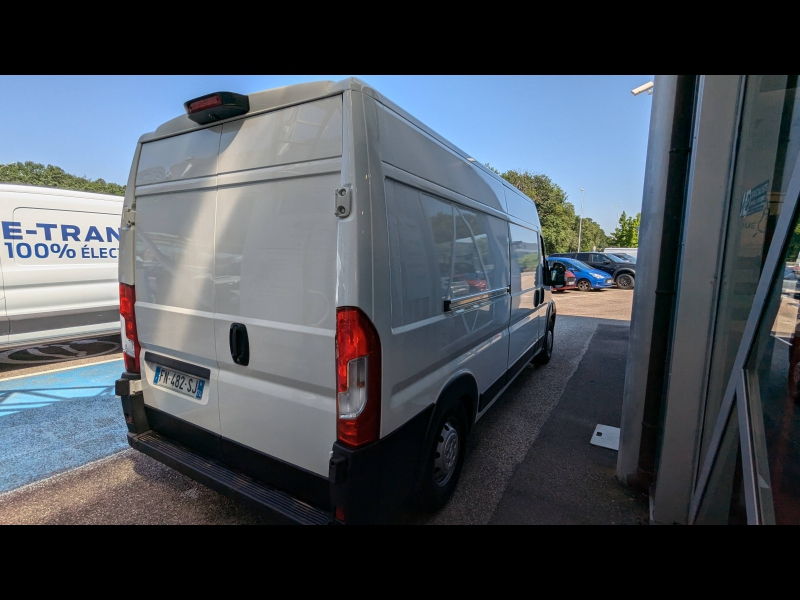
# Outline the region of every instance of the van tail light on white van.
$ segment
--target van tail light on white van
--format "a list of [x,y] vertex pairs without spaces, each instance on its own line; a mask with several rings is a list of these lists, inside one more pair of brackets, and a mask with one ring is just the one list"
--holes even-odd
[[140,373],[140,344],[138,338],[136,325],[134,308],[135,300],[135,290],[134,286],[120,283],[119,287],[120,293],[120,310],[121,332],[124,362],[126,371],[132,373]]
[[337,308],[336,344],[337,378],[337,434],[338,440],[351,446],[361,446],[379,439],[381,399],[381,362],[380,341],[376,330],[365,314],[356,307]]

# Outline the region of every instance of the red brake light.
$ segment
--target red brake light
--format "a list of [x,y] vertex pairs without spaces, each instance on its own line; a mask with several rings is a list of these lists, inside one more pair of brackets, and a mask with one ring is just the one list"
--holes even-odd
[[139,343],[136,325],[134,308],[135,302],[135,286],[119,283],[120,297],[121,332],[123,348],[123,354],[126,372],[136,373],[140,373],[140,360],[139,362],[141,348]]
[[376,330],[365,314],[357,308],[345,307],[337,309],[336,348],[337,372],[337,436],[340,441],[352,446],[359,446],[375,441],[379,438],[381,399],[381,362],[380,341]]
[[218,106],[223,104],[222,98],[218,93],[211,96],[199,99],[189,103],[187,109],[189,114],[197,112],[201,110]]
[[245,114],[250,110],[249,100],[248,96],[229,92],[217,92],[193,99],[183,104],[189,119],[200,124],[205,124]]

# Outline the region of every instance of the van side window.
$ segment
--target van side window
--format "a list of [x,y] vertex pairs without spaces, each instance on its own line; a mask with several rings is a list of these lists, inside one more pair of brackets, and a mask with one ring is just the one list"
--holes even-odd
[[455,238],[455,251],[453,275],[451,286],[451,298],[503,288],[508,285],[506,275],[507,234],[505,225],[501,220],[459,206],[456,210]]
[[390,274],[392,289],[392,326],[397,327],[442,314],[444,310],[443,300],[457,298],[480,292],[508,287],[508,236],[505,222],[485,214],[458,207],[403,184],[386,180],[386,192],[390,250]]
[[392,326],[397,327],[435,316],[443,312],[443,300],[449,288],[452,261],[453,211],[451,205],[426,195],[411,187],[386,180],[386,194],[390,249],[390,274],[392,290]]
[[540,260],[539,243],[539,237],[536,232],[514,224],[509,224],[511,239],[511,294],[533,289],[538,286]]
[[438,274],[441,282],[441,300],[447,299],[450,285],[450,279],[452,267],[453,243],[453,233],[454,223],[452,206],[425,194],[419,194],[426,221],[431,231],[435,248],[435,255],[439,270]]

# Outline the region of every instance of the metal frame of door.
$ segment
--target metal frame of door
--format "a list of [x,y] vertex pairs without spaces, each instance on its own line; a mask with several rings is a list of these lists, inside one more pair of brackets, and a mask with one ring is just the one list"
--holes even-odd
[[[741,456],[747,518],[748,524],[774,524],[774,518],[770,487],[759,483],[759,477],[768,482],[769,469],[760,413],[760,395],[755,374],[747,369],[748,362],[768,311],[768,302],[776,282],[783,272],[783,261],[798,215],[800,188],[800,158],[798,156],[759,281],[757,291],[752,305],[719,413],[714,428],[708,452],[702,465],[690,504],[689,523],[697,523],[700,512],[711,502],[714,472],[727,457],[722,451],[729,428],[738,426],[738,439]],[[736,404],[736,419],[731,415]]]

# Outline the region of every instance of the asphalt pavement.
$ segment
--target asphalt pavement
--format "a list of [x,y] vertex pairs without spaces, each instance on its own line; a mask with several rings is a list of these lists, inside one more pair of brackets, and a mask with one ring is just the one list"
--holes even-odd
[[[556,296],[558,313],[553,357],[547,366],[529,366],[476,425],[467,442],[465,465],[453,499],[445,508],[433,515],[409,509],[398,516],[397,524],[464,524],[556,522],[641,523],[644,509],[613,477],[614,450],[590,447],[586,429],[598,422],[618,426],[627,343],[623,341],[630,318],[632,292],[614,289],[600,292],[566,292]],[[114,523],[137,524],[270,524],[269,517],[245,508],[140,453],[127,449],[119,401],[112,393],[71,398],[0,417],[0,429],[25,415],[25,435],[47,441],[36,462],[15,450],[0,431],[0,468],[30,474],[5,483],[0,492],[0,524],[21,523],[77,524]],[[56,461],[59,445],[68,448],[86,443],[81,437],[81,415],[92,414],[107,427],[108,438],[95,445],[96,454],[81,465]],[[592,378],[603,369],[616,376],[595,386]],[[568,499],[577,494],[584,499],[574,507]],[[621,503],[611,511],[603,507],[608,503]],[[74,440],[58,433],[73,432]],[[613,360],[611,369],[604,361]]]

